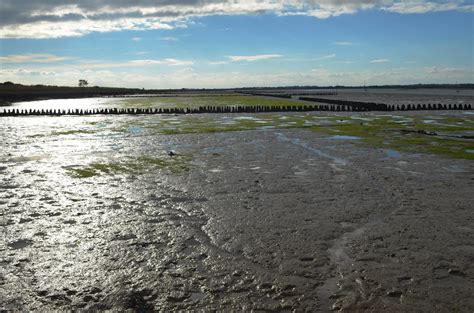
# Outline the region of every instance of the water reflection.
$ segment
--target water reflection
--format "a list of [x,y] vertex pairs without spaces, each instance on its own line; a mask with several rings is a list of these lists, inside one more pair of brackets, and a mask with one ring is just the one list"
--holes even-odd
[[110,104],[116,102],[118,99],[110,98],[101,98],[89,98],[67,99],[60,99],[40,100],[36,101],[16,102],[12,106],[4,107],[0,107],[0,112],[10,109],[30,110],[31,109],[40,110],[44,110],[48,109],[55,110],[62,109],[60,110],[77,109],[90,110],[90,109],[110,107]]

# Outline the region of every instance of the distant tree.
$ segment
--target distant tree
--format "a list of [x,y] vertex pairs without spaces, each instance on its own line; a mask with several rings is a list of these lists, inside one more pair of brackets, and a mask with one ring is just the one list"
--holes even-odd
[[79,81],[79,87],[86,87],[88,84],[87,80],[81,79]]

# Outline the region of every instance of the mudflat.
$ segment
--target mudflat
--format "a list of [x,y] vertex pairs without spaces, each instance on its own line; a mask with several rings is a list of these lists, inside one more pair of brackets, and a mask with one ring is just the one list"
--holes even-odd
[[[1,162],[0,201],[3,239],[0,243],[0,308],[5,310],[102,309],[166,310],[189,309],[248,310],[371,311],[378,312],[409,311],[452,311],[469,312],[474,309],[474,218],[473,213],[474,165],[471,159],[455,158],[440,154],[419,153],[362,143],[360,137],[309,130],[265,127],[243,131],[209,131],[160,135],[151,134],[137,126],[136,119],[127,118],[126,133],[117,132],[118,126],[103,118],[37,119],[12,119],[3,122]],[[86,124],[102,129],[99,133],[82,127]],[[76,131],[70,130],[60,123],[76,124]],[[20,137],[18,130],[30,132]],[[179,123],[173,117],[168,123]]]

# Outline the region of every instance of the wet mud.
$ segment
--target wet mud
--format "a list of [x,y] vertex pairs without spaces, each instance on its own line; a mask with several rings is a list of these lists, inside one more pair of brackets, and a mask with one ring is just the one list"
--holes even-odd
[[[6,127],[2,137],[4,150],[0,154],[0,220],[3,239],[0,243],[0,310],[104,310],[108,309],[145,311],[158,310],[258,310],[327,312],[331,310],[387,312],[402,311],[448,311],[471,312],[474,308],[474,227],[473,204],[474,164],[470,160],[441,158],[434,155],[408,153],[360,145],[357,139],[301,129],[271,129],[193,134],[155,135],[133,132],[126,137],[82,133],[66,138],[55,136],[22,139]],[[71,175],[70,169],[106,161],[121,162],[126,158],[156,157],[161,163],[126,171],[100,168],[91,176]],[[184,170],[174,171],[166,165],[176,156],[187,156]]]

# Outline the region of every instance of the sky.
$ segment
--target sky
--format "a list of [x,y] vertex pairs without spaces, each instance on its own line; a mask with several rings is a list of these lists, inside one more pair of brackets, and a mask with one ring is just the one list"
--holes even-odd
[[344,85],[354,86],[390,84],[445,83],[474,83],[474,5],[473,1],[379,0],[199,0],[52,0],[46,1],[24,0],[1,0],[0,5],[0,81],[11,81],[24,84],[77,85],[79,79],[85,79],[93,86],[152,88],[215,88],[310,85],[315,86]]

